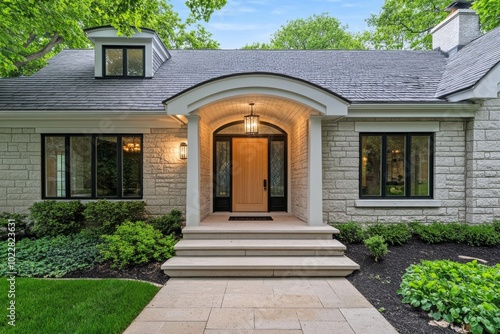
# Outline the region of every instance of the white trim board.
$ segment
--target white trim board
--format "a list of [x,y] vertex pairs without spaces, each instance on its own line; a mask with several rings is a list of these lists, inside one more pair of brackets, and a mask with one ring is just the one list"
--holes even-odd
[[433,121],[429,122],[355,122],[355,131],[358,132],[438,132],[440,129],[440,123],[437,121]]

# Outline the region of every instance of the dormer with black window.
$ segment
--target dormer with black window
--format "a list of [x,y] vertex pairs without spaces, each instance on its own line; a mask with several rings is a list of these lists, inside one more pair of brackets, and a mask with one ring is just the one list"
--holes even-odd
[[86,29],[87,37],[95,44],[95,78],[152,78],[154,74],[163,63],[170,58],[170,54],[154,30],[142,28],[140,32],[134,28],[135,33],[130,37],[117,35],[117,30],[110,26]]

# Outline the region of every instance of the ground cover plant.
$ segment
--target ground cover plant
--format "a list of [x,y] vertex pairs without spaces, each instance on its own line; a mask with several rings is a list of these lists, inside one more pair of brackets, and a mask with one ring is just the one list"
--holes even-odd
[[419,264],[411,265],[403,276],[401,286],[397,292],[403,296],[402,301],[430,313],[436,321],[443,319],[449,323],[454,323],[475,334],[486,333],[497,334],[500,327],[500,263],[492,267],[479,264],[475,260],[465,264],[445,260],[437,261],[423,261]]
[[[14,333],[42,333],[61,334],[65,333],[80,334],[121,334],[160,289],[150,283],[126,280],[53,280],[26,278],[16,278],[16,320]],[[8,333],[12,331],[6,320],[0,322],[0,333]],[[7,291],[9,282],[3,278],[0,282],[0,291]],[[0,305],[8,305],[7,293],[0,293]]]

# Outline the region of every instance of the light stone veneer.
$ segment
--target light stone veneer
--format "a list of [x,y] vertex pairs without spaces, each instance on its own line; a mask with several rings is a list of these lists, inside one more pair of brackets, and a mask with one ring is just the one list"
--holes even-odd
[[291,165],[291,175],[289,176],[291,179],[291,201],[289,211],[302,220],[307,221],[308,183],[307,185],[308,173],[308,146],[308,117],[302,115],[299,120],[296,121],[288,138],[289,138],[291,151],[289,154]]
[[35,201],[40,199],[41,193],[41,182],[40,167],[41,153],[40,142],[41,138],[39,134],[35,134],[35,128],[0,128],[0,212],[6,211],[11,212],[26,212],[28,207]]
[[[351,119],[347,118],[338,122],[334,121],[323,121],[323,195],[324,221],[329,222],[345,222],[349,221],[368,222],[407,222],[416,221],[431,222],[435,221],[450,222],[465,221],[465,151],[466,121],[460,120],[440,120],[440,130],[435,136],[434,181],[434,199],[441,201],[441,206],[436,208],[426,207],[398,208],[381,208],[355,207],[355,201],[359,199],[359,132],[355,132],[355,121],[383,121],[387,123],[388,119]],[[401,119],[392,119],[392,121],[405,121]],[[420,121],[429,121],[427,118]]]

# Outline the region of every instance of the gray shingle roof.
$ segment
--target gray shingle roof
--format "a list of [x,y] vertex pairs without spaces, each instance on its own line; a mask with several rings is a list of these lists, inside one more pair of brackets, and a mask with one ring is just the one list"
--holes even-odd
[[437,102],[444,101],[434,97],[446,64],[446,57],[435,51],[285,51],[229,50],[175,50],[170,52],[172,57],[160,67],[152,79],[94,79],[94,54],[92,50],[65,50],[50,60],[49,65],[30,77],[0,79],[0,110],[163,110],[162,101],[205,81],[232,74],[259,72],[267,72],[289,76],[310,82],[356,103],[369,102]]
[[472,87],[492,69],[500,60],[500,26],[471,42],[449,59],[444,72],[443,76],[436,93],[436,97],[441,98],[453,93]]

